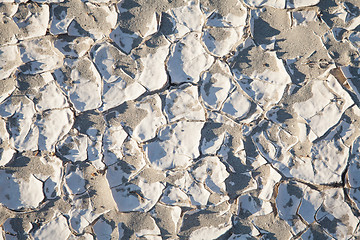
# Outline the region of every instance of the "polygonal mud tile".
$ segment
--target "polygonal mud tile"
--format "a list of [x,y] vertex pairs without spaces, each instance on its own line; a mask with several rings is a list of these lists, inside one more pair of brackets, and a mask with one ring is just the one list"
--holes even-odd
[[184,82],[188,82],[197,83],[199,80],[199,76],[201,72],[208,69],[212,65],[214,58],[207,53],[202,45],[200,41],[200,33],[190,33],[185,37],[181,40],[175,44],[171,46],[171,54],[169,59],[167,63],[168,70],[171,78],[171,83],[178,84]]
[[245,6],[239,1],[233,0],[227,1],[227,5],[219,2],[214,2],[207,0],[201,2],[201,6],[202,10],[207,16],[206,25],[213,27],[241,27],[246,25],[247,15],[247,10]]
[[244,2],[248,5],[254,7],[260,7],[267,6],[275,8],[297,8],[311,6],[318,4],[320,0],[304,0],[306,1],[298,0],[269,0],[265,1],[259,0],[245,0]]
[[[116,43],[121,50],[127,54],[129,54],[131,50],[138,46],[142,40],[142,38],[145,38],[153,34],[158,31],[159,25],[159,21],[158,14],[154,10],[151,4],[147,6],[145,11],[141,7],[143,3],[137,3],[135,4],[126,1],[118,3],[118,7],[120,14],[118,23],[120,23],[114,31],[110,34],[110,38]],[[139,16],[140,13],[142,17],[136,18],[129,16]]]
[[104,104],[101,109],[102,111],[119,105],[126,101],[135,99],[141,95],[145,90],[143,86],[136,81],[138,77],[138,67],[133,59],[120,51],[110,43],[104,42],[105,43],[98,44],[93,47],[91,51],[92,58],[101,75],[104,82],[103,92],[102,92]]
[[[328,141],[320,141],[312,146],[311,155],[312,156],[314,169],[318,176],[315,177],[315,180],[321,181],[325,182],[326,180],[329,182],[333,181],[334,182],[341,182],[341,176],[346,167],[347,160],[349,155],[348,148],[339,140],[331,140],[331,137],[325,139]],[[331,175],[331,177],[328,176]]]
[[143,111],[146,111],[146,115],[140,122],[133,130],[131,134],[134,139],[143,142],[151,139],[155,137],[158,129],[162,126],[166,124],[166,119],[162,111],[162,103],[160,98],[156,93],[155,95],[151,95],[144,98],[137,102],[136,101],[135,107]]
[[65,182],[64,186],[67,191],[70,195],[75,195],[84,193],[86,191],[85,184],[86,184],[83,173],[79,168],[69,163],[66,170],[65,177]]
[[135,58],[138,58],[140,62],[143,67],[140,72],[138,82],[143,86],[149,91],[155,91],[160,89],[164,87],[168,81],[168,76],[165,67],[165,63],[166,59],[169,54],[170,43],[164,36],[160,35],[155,35],[138,48],[136,50],[134,53]]
[[242,37],[243,33],[243,29],[242,27],[238,28],[223,28],[218,27],[214,28],[210,28],[205,30],[203,34],[202,39],[208,50],[210,52],[214,55],[218,57],[221,57],[228,54],[239,41]]
[[320,137],[339,121],[344,111],[352,105],[353,101],[349,95],[341,86],[334,76],[330,75],[326,81],[314,81],[311,86],[311,90],[312,94],[310,98],[305,101],[297,102],[293,105],[294,110],[298,115],[306,120],[310,127],[317,137]]
[[229,61],[231,69],[244,92],[245,92],[257,103],[264,108],[266,108],[279,102],[283,95],[287,85],[291,83],[291,79],[285,68],[283,63],[277,56],[275,52],[266,51],[261,46],[255,46],[253,40],[247,39],[244,43],[239,46],[234,56]]
[[190,84],[183,84],[178,88],[170,89],[166,96],[165,105],[165,112],[169,120],[169,122],[173,122],[182,119],[190,120],[194,120],[205,121],[205,112],[202,106],[199,101],[198,91],[197,87]]
[[321,192],[314,190],[310,188],[305,188],[307,189],[303,192],[303,196],[298,210],[298,214],[306,221],[310,224],[314,222],[315,220],[315,216],[317,211],[320,207],[323,201],[322,197]]
[[91,53],[92,59],[100,73],[105,82],[110,83],[115,81],[119,78],[123,78],[125,81],[127,77],[135,78],[138,74],[138,70],[136,65],[134,61],[131,57],[126,55],[119,50],[111,44],[107,42],[102,42],[104,43],[97,44],[92,47]]
[[321,0],[304,0],[306,1],[300,0],[286,0],[286,8],[300,8],[302,7],[313,6],[317,5],[320,1]]
[[287,222],[292,229],[295,234],[296,234],[304,230],[306,226],[298,217],[297,213],[303,197],[303,192],[305,185],[294,182],[290,182],[288,183],[284,183],[280,185],[278,190],[278,194],[276,198],[276,206],[279,213],[279,217]]
[[257,232],[260,232],[261,236],[266,239],[290,239],[294,236],[293,235],[289,226],[286,222],[282,220],[278,217],[273,214],[267,214],[269,215],[259,216],[252,221],[253,224],[256,228]]
[[[252,135],[253,140],[258,150],[266,160],[272,163],[273,167],[279,170],[284,176],[302,179],[307,182],[318,184],[329,184],[337,182],[341,182],[341,176],[346,166],[349,155],[349,148],[343,144],[342,140],[337,138],[338,131],[335,129],[329,133],[326,137],[309,146],[309,148],[305,156],[294,156],[287,151],[284,151],[282,147],[269,139],[269,132],[257,132]],[[264,128],[269,127],[261,124],[258,125]],[[264,121],[263,124],[267,124]]]
[[301,239],[308,240],[322,239],[326,240],[330,240],[334,239],[329,235],[322,229],[321,228],[318,224],[312,224],[307,230],[307,231],[302,234],[301,235]]
[[37,115],[38,120],[34,124],[39,130],[39,138],[38,142],[39,150],[43,150],[54,151],[55,149],[55,145],[57,142],[59,140],[69,132],[73,124],[74,120],[73,112],[68,108],[64,108],[66,109],[48,111],[39,116]]
[[77,235],[71,234],[69,238],[67,239],[70,240],[93,240],[94,238],[94,236],[92,234],[88,233],[83,233],[85,234],[78,236],[80,235]]
[[138,35],[120,26],[119,26],[113,30],[110,35],[110,37],[114,42],[121,50],[127,54],[129,54],[133,48],[137,47],[143,39]]
[[58,213],[56,217],[56,214],[53,219],[49,222],[43,225],[37,230],[33,232],[32,233],[32,237],[37,240],[43,240],[51,238],[53,238],[55,235],[57,239],[62,240],[66,240],[70,236],[71,232],[67,223],[67,219],[62,215]]
[[113,4],[108,6],[104,5],[98,6],[90,2],[84,2],[80,0],[76,0],[57,4],[52,4],[51,9],[51,16],[53,16],[50,22],[50,33],[54,35],[67,33],[71,36],[86,37],[90,37],[98,39],[109,34],[112,28],[114,28],[117,20],[117,13]]
[[337,239],[341,239],[350,238],[353,234],[357,227],[359,223],[359,219],[355,216],[350,207],[344,200],[344,194],[342,190],[336,189],[327,189],[322,193],[325,195],[323,203],[319,210],[316,214],[316,220],[325,231],[332,236]]
[[206,139],[206,137],[203,137],[201,142],[201,146],[200,149],[202,154],[216,154],[220,149],[221,148],[225,138],[226,138],[228,133],[224,132],[220,134],[218,135],[220,136],[215,136],[214,138],[210,139]]
[[348,182],[351,188],[359,188],[360,186],[360,181],[359,177],[360,165],[359,159],[360,147],[360,138],[358,138],[353,142],[352,149],[352,153],[351,151],[352,157],[350,158],[347,176],[348,178]]
[[45,73],[29,75],[31,74],[28,74],[18,73],[16,77],[17,82],[17,86],[21,94],[25,95],[35,102],[33,103],[37,102],[40,96],[39,92],[41,87],[42,88],[47,84],[54,80],[52,76],[49,72],[45,72]]
[[0,202],[5,206],[10,209],[17,210],[23,208],[36,208],[41,202],[44,198],[43,191],[43,183],[36,178],[31,174],[28,179],[24,179],[16,178],[9,173],[5,170],[1,170],[0,178],[2,183],[0,187]]
[[293,13],[292,11],[292,15],[293,23],[296,25],[307,25],[307,23],[315,21],[317,21],[317,12],[315,11],[294,11]]
[[110,187],[115,187],[123,184],[129,181],[130,180],[130,176],[137,172],[135,168],[131,165],[125,162],[120,160],[114,164],[109,166],[106,172],[106,178]]
[[231,227],[231,225],[229,226],[220,228],[218,227],[205,227],[198,229],[194,231],[190,234],[189,239],[193,240],[200,239],[215,239],[219,237],[228,231]]
[[32,128],[33,121],[32,119],[35,113],[34,104],[25,97],[11,97],[1,104],[0,109],[2,117],[8,117],[8,122],[7,131],[11,134],[10,141],[11,146],[19,150],[37,150],[38,146],[37,144],[38,142],[37,140],[39,135],[37,128]]
[[132,81],[128,82],[126,81],[130,79],[125,80],[121,78],[118,78],[115,82],[109,83],[104,83],[103,87],[102,100],[103,104],[100,109],[101,111],[105,111],[111,108],[118,106],[126,101],[133,100],[142,95],[146,90],[141,84],[136,81]]
[[63,56],[60,51],[57,50],[53,45],[52,39],[46,35],[45,37],[28,40],[22,42],[19,46],[21,58],[24,63],[20,68],[21,72],[25,74],[32,74],[41,73],[46,71],[50,71],[60,67],[63,62]]
[[149,211],[156,203],[160,197],[164,188],[163,184],[159,183],[146,183],[143,179],[139,179],[138,184],[126,183],[117,187],[112,188],[112,195],[117,205],[118,210],[122,212],[139,211]]
[[286,1],[288,0],[269,0],[265,1],[261,0],[244,0],[245,4],[249,5],[247,6],[257,7],[270,6],[274,8],[286,8]]
[[360,48],[360,33],[358,32],[352,32],[349,37],[349,40],[354,47],[358,49]]
[[0,7],[0,9],[4,16],[11,17],[16,13],[18,8],[18,4],[15,4],[11,1],[3,1],[3,2]]
[[0,83],[2,86],[2,88],[0,90],[0,103],[2,102],[12,94],[16,88],[16,81],[15,77],[7,77],[9,78],[1,79],[0,78]]
[[0,119],[0,166],[3,166],[7,164],[13,157],[16,151],[10,147],[10,138],[9,134],[6,129],[6,122],[2,119]]
[[1,46],[0,49],[0,79],[4,79],[9,77],[22,63],[21,57],[20,56],[20,52],[18,46],[14,45],[10,45],[6,46]]
[[178,227],[181,216],[181,208],[177,206],[168,206],[161,204],[156,204],[153,210],[150,212],[152,215],[161,231],[162,235],[176,235],[178,231]]
[[46,199],[53,199],[57,197],[61,194],[60,188],[62,183],[62,161],[55,156],[46,154],[42,154],[39,150],[35,152],[25,152],[16,154],[14,158],[5,166],[5,170],[12,173],[14,177],[26,182],[32,179],[32,177],[41,182],[43,194],[45,195]]
[[106,120],[110,125],[121,126],[125,129],[134,140],[141,142],[149,140],[155,137],[158,128],[166,123],[166,119],[162,112],[162,105],[160,97],[156,94],[144,97],[140,100],[135,102],[129,101],[120,106],[115,108],[106,115]]
[[[178,170],[180,171],[169,172],[167,178],[168,183],[172,184],[175,187],[168,187],[166,193],[167,195],[163,197],[163,201],[167,201],[171,203],[171,205],[188,206],[189,204],[197,206],[203,206],[207,205],[211,194],[211,192],[206,189],[203,183],[199,183],[190,175],[189,171],[183,170]],[[179,197],[179,200],[174,198]]]
[[214,192],[221,194],[226,193],[225,181],[229,174],[226,169],[225,165],[221,162],[219,158],[214,156],[209,156],[198,160],[194,165],[191,171],[192,174],[197,181],[206,184],[206,186]]
[[[32,227],[31,223],[28,222],[27,224],[24,222],[22,218],[18,218],[14,217],[16,218],[9,218],[2,224],[5,234],[5,238],[10,240],[14,239],[25,239],[29,238],[29,231],[30,231]],[[2,239],[2,232],[0,235],[0,239]]]
[[199,3],[195,3],[195,1],[188,1],[187,5],[181,7],[173,8],[169,10],[163,14],[162,24],[160,30],[164,35],[172,41],[181,38],[190,32],[200,32],[204,23],[205,19],[200,9]]
[[48,4],[43,4],[27,3],[25,4],[19,4],[17,11],[13,17],[14,22],[18,25],[19,31],[16,35],[19,40],[22,40],[42,36],[44,36],[46,33],[49,21],[50,14]]
[[86,194],[85,197],[80,197],[76,199],[74,199],[74,203],[71,209],[68,213],[70,226],[76,233],[81,234],[84,232],[85,228],[89,226],[91,224],[101,215],[107,211],[103,210],[103,213],[99,213],[95,212],[92,206],[89,198],[86,198]]
[[137,143],[136,141],[132,140],[127,140],[124,142],[123,149],[123,155],[122,160],[126,162],[132,166],[136,169],[136,172],[144,168],[144,167],[147,163],[146,161],[146,157],[141,148]]
[[252,240],[257,239],[252,236],[248,234],[233,234],[227,239],[230,240]]
[[[0,12],[4,13],[0,19],[0,31],[1,35],[0,38],[0,44],[3,45],[12,44],[16,44],[18,40],[17,41],[16,35],[19,31],[18,27],[17,26],[13,20],[8,16],[6,16],[6,12],[2,12],[7,10],[1,8]],[[17,9],[17,5],[16,4],[12,5],[15,6]]]
[[48,110],[56,108],[64,108],[69,107],[68,101],[62,92],[57,86],[54,81],[52,81],[40,89],[39,90],[39,95],[41,96],[34,98],[36,110],[43,111]]
[[84,56],[94,42],[91,38],[87,37],[71,37],[66,35],[64,36],[59,35],[61,36],[57,37],[54,43],[55,47],[63,54],[68,57],[80,57]]
[[270,214],[273,210],[273,209],[270,202],[255,197],[249,194],[246,194],[239,197],[238,200],[239,205],[238,214],[241,218],[245,218],[245,219],[251,216],[260,216]]
[[180,189],[180,188],[173,186],[169,185],[171,186],[166,187],[166,188],[160,201],[167,205],[183,207],[190,207],[191,203],[190,199],[185,192]]
[[68,61],[68,66],[57,69],[54,73],[54,77],[65,93],[69,96],[70,100],[76,109],[77,111],[81,112],[97,108],[101,106],[101,77],[93,63],[87,58],[80,58],[74,61]]
[[143,239],[147,239],[162,240],[161,232],[154,219],[151,215],[147,213],[134,212],[121,215],[123,216],[122,221],[117,224],[118,227],[119,239],[137,239],[135,238]]
[[232,83],[232,75],[228,66],[223,61],[216,60],[215,64],[207,71],[201,76],[200,95],[206,106],[208,106],[217,110],[221,107],[226,98],[228,97],[229,93],[234,86]]
[[111,234],[112,234],[114,229],[113,228],[111,224],[110,226],[110,223],[104,219],[103,218],[99,218],[99,220],[92,226],[93,230],[97,237],[97,238],[102,239],[111,239]]
[[145,144],[143,147],[153,167],[161,169],[185,168],[191,165],[192,159],[197,158],[200,154],[198,148],[200,143],[201,131],[204,123],[200,122],[185,122],[181,121],[171,125],[161,128],[155,140]]
[[179,235],[186,238],[191,239],[215,239],[219,237],[229,230],[232,226],[231,217],[232,215],[230,210],[229,212],[229,207],[225,204],[223,208],[220,208],[217,212],[215,208],[213,211],[205,209],[206,210],[196,210],[187,212],[184,216],[182,226],[181,226]]
[[194,181],[193,183],[188,186],[189,187],[182,189],[189,195],[192,205],[198,206],[202,206],[207,205],[209,198],[211,194],[204,186],[204,184],[200,183],[198,183]]
[[104,162],[109,165],[110,165],[115,162],[116,162],[117,158],[122,158],[122,146],[125,140],[128,136],[127,134],[121,126],[110,126],[112,127],[107,127],[104,133],[103,138],[103,146],[102,146],[104,154]]
[[250,115],[251,120],[251,112],[258,112],[260,111],[256,104],[249,100],[247,97],[240,89],[236,88],[228,97],[225,101],[223,105],[221,110],[226,113],[235,118],[236,119],[240,120],[240,121],[246,118]]
[[87,158],[87,153],[88,141],[91,141],[90,140],[86,135],[77,133],[72,133],[75,131],[71,131],[68,135],[56,144],[56,148],[58,153],[63,157],[68,160],[74,162],[81,161],[85,161]]
[[260,199],[269,201],[272,198],[276,184],[280,181],[282,177],[271,165],[267,164],[260,167],[254,171],[254,178],[256,181],[259,187],[259,193],[258,198]]

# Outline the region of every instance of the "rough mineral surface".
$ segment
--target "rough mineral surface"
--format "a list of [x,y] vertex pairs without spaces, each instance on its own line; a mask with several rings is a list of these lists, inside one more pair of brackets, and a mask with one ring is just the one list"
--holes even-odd
[[360,0],[0,0],[0,239],[78,240],[99,239],[160,239],[198,240],[293,239],[319,240],[326,239],[360,239]]

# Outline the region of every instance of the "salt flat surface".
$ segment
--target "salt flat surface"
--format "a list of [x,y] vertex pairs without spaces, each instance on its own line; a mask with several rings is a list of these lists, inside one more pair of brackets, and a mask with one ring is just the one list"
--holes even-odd
[[62,240],[151,239],[360,239],[360,193],[360,2],[356,0],[176,0],[0,0],[0,239],[58,239]]

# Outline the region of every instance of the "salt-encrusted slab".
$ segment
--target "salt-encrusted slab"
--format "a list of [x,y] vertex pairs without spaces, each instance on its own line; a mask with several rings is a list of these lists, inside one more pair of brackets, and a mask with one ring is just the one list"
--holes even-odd
[[23,208],[37,208],[44,197],[43,193],[42,182],[37,179],[31,174],[28,179],[20,179],[16,178],[9,173],[6,173],[6,170],[1,170],[0,178],[2,183],[1,187],[1,191],[0,200],[3,205],[10,209],[17,210]]
[[164,17],[163,21],[167,23],[162,26],[169,26],[160,29],[164,35],[172,41],[174,41],[183,37],[190,32],[200,32],[204,23],[205,19],[200,9],[200,4],[193,1],[188,1],[187,5],[180,7],[171,9],[166,12],[163,17]]
[[219,110],[225,100],[228,96],[232,89],[233,89],[234,85],[232,81],[232,76],[229,68],[224,62],[217,60],[213,66],[201,76],[201,80],[199,89],[200,95],[206,106]]
[[130,182],[127,182],[119,186],[112,188],[112,195],[117,205],[118,210],[123,212],[136,211],[143,211],[147,212],[154,206],[161,196],[164,188],[164,184],[156,181],[152,182],[151,180],[145,178],[140,174]]
[[166,59],[169,54],[169,49],[170,43],[164,36],[160,35],[155,35],[147,41],[134,52],[134,57],[139,59],[143,68],[140,72],[138,82],[143,86],[149,91],[155,91],[163,88],[168,81],[168,75],[166,71],[165,65]]
[[13,16],[13,20],[17,25],[20,31],[16,35],[17,39],[22,40],[42,36],[46,34],[50,16],[49,7],[47,4],[42,4],[29,3],[23,4],[18,6],[17,12]]
[[181,119],[192,120],[197,120],[201,121],[205,120],[205,112],[202,106],[199,101],[198,91],[197,87],[190,84],[183,84],[177,88],[170,89],[166,96],[165,105],[165,112],[170,123]]
[[279,59],[277,57],[275,52],[267,51],[260,46],[256,46],[251,39],[247,39],[244,43],[239,46],[237,52],[230,60],[230,65],[231,69],[242,89],[256,102],[262,107],[266,109],[271,106],[279,102],[283,95],[287,85],[291,83],[291,79],[284,66],[283,62]]
[[200,41],[200,34],[194,32],[185,36],[182,40],[171,46],[171,54],[169,59],[167,63],[168,70],[171,78],[171,83],[180,84],[178,83],[189,82],[197,83],[199,80],[199,76],[201,72],[208,69],[212,65],[213,61],[213,57],[206,52]]
[[40,73],[53,70],[60,67],[63,62],[63,56],[53,45],[52,41],[50,37],[43,37],[24,41],[19,45],[20,55],[21,55],[21,59],[24,63],[20,68],[21,72],[25,74],[33,74]]
[[333,75],[329,75],[327,81],[313,81],[311,90],[312,94],[312,97],[305,101],[299,102],[294,104],[293,107],[295,111],[298,115],[306,120],[310,127],[317,137],[321,137],[326,131],[338,122],[345,110],[350,107],[353,103],[353,101],[349,95],[345,91],[338,82]]
[[71,37],[66,35],[64,36],[57,37],[54,43],[55,47],[63,54],[68,57],[80,57],[84,56],[94,42],[90,37]]
[[207,48],[209,52],[211,52],[214,56],[221,57],[228,54],[236,45],[241,39],[242,37],[243,32],[243,28],[242,27],[236,28],[229,28],[223,27],[225,28],[216,27],[218,28],[210,28],[205,30],[202,39]]
[[97,6],[90,2],[84,2],[80,0],[76,0],[69,2],[59,2],[61,3],[51,5],[51,15],[53,16],[50,22],[50,33],[54,35],[67,33],[71,36],[86,37],[91,37],[97,39],[109,34],[112,28],[116,26],[117,16],[114,5],[106,6],[107,5]]
[[64,240],[68,238],[70,236],[71,232],[68,225],[67,220],[64,216],[58,213],[59,214],[55,215],[53,219],[49,222],[40,227],[38,230],[32,233],[32,237],[35,239],[39,240],[43,240],[51,238],[55,236],[60,240]]
[[74,61],[72,60],[67,61],[67,66],[59,69],[55,70],[54,77],[57,82],[69,98],[72,103],[77,111],[81,112],[93,109],[100,107],[102,103],[101,98],[101,92],[102,86],[101,82],[101,77],[93,63],[89,59],[84,57]]
[[200,141],[201,134],[201,129],[204,123],[200,122],[189,122],[181,121],[162,128],[159,132],[156,139],[144,145],[144,150],[153,167],[160,169],[187,168],[191,164],[193,159],[200,155],[198,148]]
[[15,70],[18,67],[22,64],[22,60],[21,60],[19,48],[15,45],[10,45],[8,46],[4,46],[0,47],[0,79],[4,79],[9,77]]
[[356,239],[360,237],[359,218],[360,200],[359,155],[360,123],[359,46],[360,3],[355,0],[340,1],[298,0],[200,0],[163,1],[133,0],[112,1],[108,0],[2,0],[0,9],[0,239],[62,239],[67,240],[118,239]]

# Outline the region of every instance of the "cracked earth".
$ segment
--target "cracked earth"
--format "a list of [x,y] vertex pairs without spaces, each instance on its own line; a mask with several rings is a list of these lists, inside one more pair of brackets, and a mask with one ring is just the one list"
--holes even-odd
[[61,240],[108,239],[310,239],[359,239],[360,195],[360,32],[360,2],[355,0],[120,0],[1,0],[0,7],[0,239],[57,239]]

